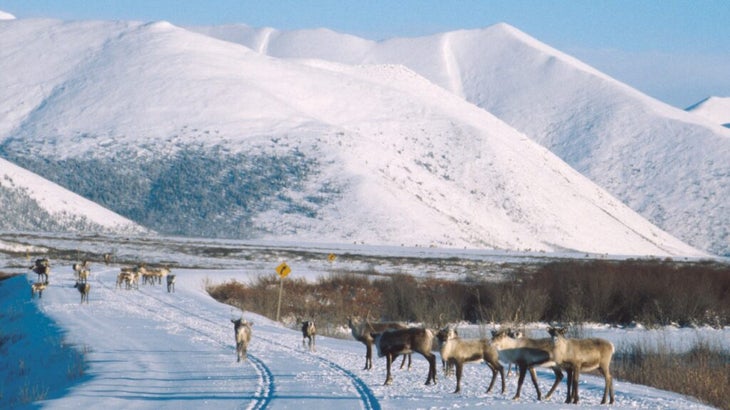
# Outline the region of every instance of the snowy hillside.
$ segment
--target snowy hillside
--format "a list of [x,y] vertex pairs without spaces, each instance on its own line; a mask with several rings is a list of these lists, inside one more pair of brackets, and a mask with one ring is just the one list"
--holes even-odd
[[11,231],[69,231],[103,233],[143,233],[147,230],[131,221],[59,186],[5,160],[0,158],[0,204],[3,211],[3,217],[0,221],[0,230]]
[[730,127],[730,97],[710,97],[686,109],[688,111],[701,116],[717,124],[720,124],[726,127]]
[[196,33],[162,22],[63,22],[51,20],[15,20],[0,23],[0,114],[0,154],[131,219],[168,234],[405,245],[471,247],[547,251],[570,250],[610,254],[702,255],[649,223],[548,151],[490,114],[399,65],[349,66],[315,60],[284,60],[265,56],[240,45]]
[[719,254],[730,254],[730,210],[726,201],[730,192],[730,130],[655,100],[542,43],[508,24],[499,24],[482,30],[464,30],[417,38],[398,38],[378,43],[326,30],[279,31],[268,28],[258,29],[243,25],[193,28],[198,31],[219,38],[243,44],[262,53],[281,58],[318,58],[351,64],[370,63],[403,64],[433,82],[483,108],[551,150],[565,161],[655,224],[694,246]]

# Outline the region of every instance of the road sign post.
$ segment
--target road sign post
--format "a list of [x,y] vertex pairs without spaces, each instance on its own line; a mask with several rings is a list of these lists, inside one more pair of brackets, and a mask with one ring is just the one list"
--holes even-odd
[[276,319],[277,323],[280,319],[280,312],[281,304],[283,289],[283,281],[286,276],[291,272],[291,268],[285,263],[287,262],[283,262],[275,269],[280,278],[280,283],[278,299],[277,308]]

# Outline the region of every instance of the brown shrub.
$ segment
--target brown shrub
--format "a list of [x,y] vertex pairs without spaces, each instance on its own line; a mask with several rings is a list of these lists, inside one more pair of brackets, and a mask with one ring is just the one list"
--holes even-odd
[[682,353],[673,352],[665,347],[661,347],[657,349],[648,348],[641,343],[637,343],[617,352],[612,365],[612,374],[619,379],[671,391],[695,397],[708,404],[724,409],[730,409],[730,354],[722,349],[711,347],[706,343],[699,341],[692,350]]
[[612,261],[570,261],[547,264],[525,281],[525,288],[541,288],[546,290],[550,299],[549,306],[542,320],[549,321],[569,321],[576,322],[589,321],[622,324],[638,322],[650,325],[664,325],[675,323],[680,325],[707,324],[714,326],[728,325],[730,318],[730,266],[711,263],[676,263],[668,260],[660,261],[655,260],[645,261],[629,260],[620,262]]
[[[350,272],[334,273],[310,283],[302,279],[286,278],[283,290],[282,315],[344,323],[348,315],[369,316],[376,319],[397,320],[435,324],[445,321],[494,322],[594,322],[626,325],[636,322],[651,326],[671,324],[725,326],[730,325],[730,266],[711,263],[677,263],[666,260],[591,261],[569,260],[542,265],[532,273],[513,277],[504,282],[458,282],[441,279],[412,277],[403,273],[375,278]],[[209,291],[214,298],[246,310],[252,310],[271,317],[275,315],[278,296],[279,279],[275,274],[254,278],[248,285],[233,281],[210,287]]]

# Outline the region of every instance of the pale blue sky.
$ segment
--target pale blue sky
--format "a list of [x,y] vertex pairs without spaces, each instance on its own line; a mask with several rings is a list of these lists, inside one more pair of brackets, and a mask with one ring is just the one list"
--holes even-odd
[[301,0],[116,0],[0,0],[0,9],[21,18],[47,17],[68,20],[88,19],[152,21],[166,20],[178,25],[209,25],[241,23],[256,27],[266,26],[284,30],[322,27],[375,40],[397,37],[419,36],[460,29],[483,28],[499,22],[507,22],[543,42],[571,55],[648,94],[682,109],[710,95],[730,96],[730,0],[456,0],[452,1],[422,0]]

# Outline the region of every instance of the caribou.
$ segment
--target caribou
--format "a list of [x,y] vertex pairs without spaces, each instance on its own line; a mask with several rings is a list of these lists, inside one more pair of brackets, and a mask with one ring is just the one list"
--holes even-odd
[[231,321],[234,325],[234,333],[236,345],[237,363],[247,359],[247,348],[251,339],[253,322],[249,322],[242,318],[236,319],[231,319]]
[[445,327],[438,332],[436,336],[440,346],[440,353],[442,360],[449,364],[454,365],[456,369],[456,386],[454,393],[460,392],[460,384],[462,376],[464,363],[470,362],[483,361],[489,366],[492,372],[492,378],[486,392],[490,393],[496,380],[497,372],[501,376],[502,390],[503,395],[505,391],[505,384],[504,369],[502,365],[499,361],[499,356],[497,351],[490,343],[487,339],[461,339],[453,327]]
[[[405,329],[409,327],[401,322],[372,322],[368,320],[362,321],[348,317],[348,326],[351,330],[352,336],[366,346],[366,358],[364,370],[368,370],[372,368],[372,349],[375,339],[373,334],[378,334],[387,330],[400,329]],[[411,358],[410,354],[404,355],[404,357],[400,367],[402,370],[407,357],[408,361],[408,369],[410,369],[411,363]]]
[[127,267],[122,267],[117,277],[116,288],[121,288],[124,283],[126,290],[134,288],[139,289],[139,278],[141,274],[137,268]]
[[38,275],[38,282],[48,283],[49,276],[50,272],[50,262],[48,258],[44,258],[40,259],[36,259],[33,265],[28,268],[32,270]]
[[308,340],[309,351],[316,351],[315,345],[316,329],[314,321],[303,321],[301,329],[303,338],[302,341],[302,346],[305,347],[306,345],[306,341]]
[[601,404],[605,404],[607,400],[607,395],[610,396],[610,404],[614,404],[614,392],[612,378],[610,371],[610,363],[615,349],[612,343],[604,339],[597,338],[575,339],[565,337],[566,328],[549,327],[548,331],[552,340],[552,354],[555,362],[560,366],[569,370],[568,382],[569,386],[566,403],[579,403],[579,394],[578,390],[580,373],[584,371],[590,371],[596,369],[604,376],[605,385]]
[[151,281],[154,285],[155,280],[160,286],[162,283],[162,278],[165,277],[171,273],[171,270],[167,267],[160,267],[156,268],[147,268],[147,272],[151,277]]
[[31,286],[31,294],[32,300],[37,292],[39,299],[42,298],[42,294],[43,292],[46,288],[48,284],[48,282],[34,282]]
[[375,339],[375,343],[379,357],[386,356],[387,370],[386,379],[384,385],[388,385],[392,384],[391,366],[394,359],[399,355],[417,352],[426,358],[429,364],[429,370],[425,385],[436,384],[436,358],[432,351],[434,336],[433,332],[429,329],[412,327],[412,328],[387,330],[381,333],[372,333],[371,337]]
[[[513,400],[519,399],[523,382],[527,371],[529,370],[533,384],[536,390],[538,400],[542,399],[534,367],[548,367],[552,369],[555,375],[555,380],[550,390],[544,398],[549,399],[563,378],[563,374],[560,368],[552,358],[552,342],[550,338],[537,339],[533,339],[522,337],[513,337],[516,335],[506,330],[500,330],[498,331],[493,331],[491,344],[498,352],[499,356],[503,361],[516,364],[518,368],[519,374],[517,390]],[[571,373],[569,371],[569,380],[568,387],[570,390],[570,377]]]
[[85,300],[88,305],[89,301],[88,299],[90,288],[90,284],[88,283],[83,283],[77,280],[74,286],[81,294],[81,299],[80,303],[83,303]]
[[167,289],[168,293],[174,293],[175,291],[176,274],[168,274],[166,278],[167,285]]

